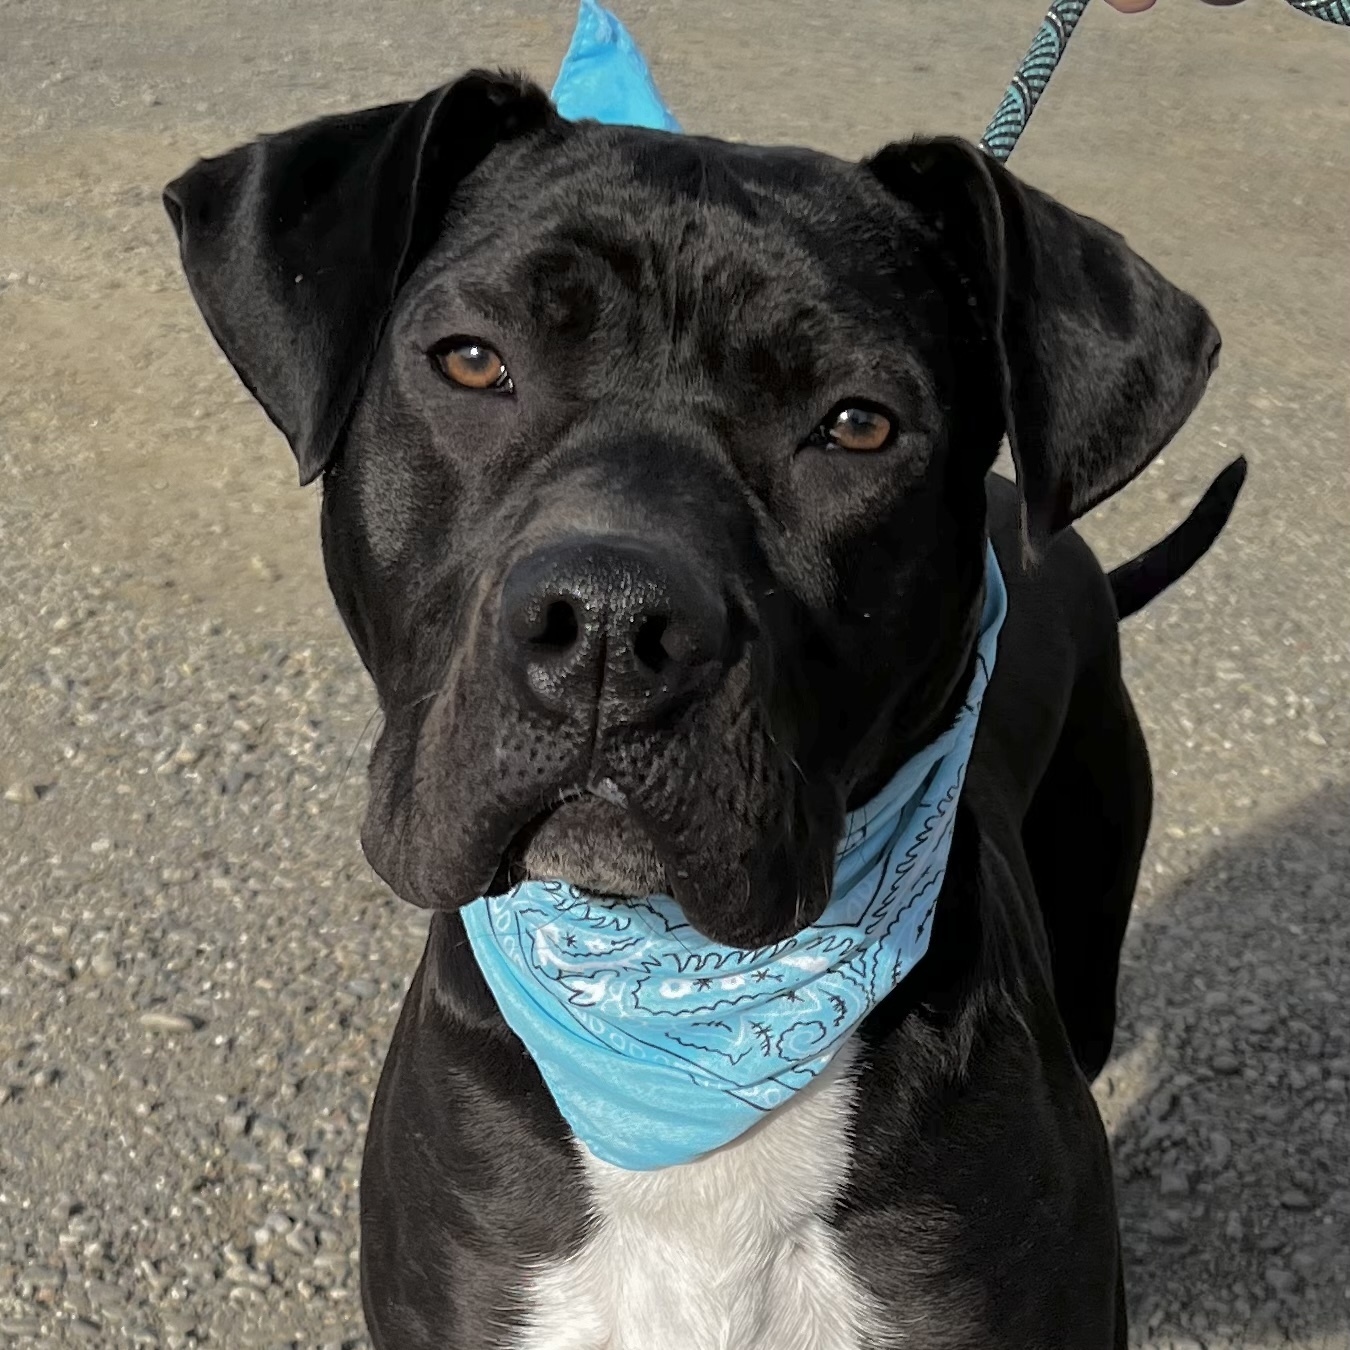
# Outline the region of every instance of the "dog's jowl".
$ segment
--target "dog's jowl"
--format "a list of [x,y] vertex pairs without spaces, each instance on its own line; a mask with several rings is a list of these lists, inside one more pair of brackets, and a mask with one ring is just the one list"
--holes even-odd
[[[293,447],[303,482],[322,478],[322,544],[331,588],[383,710],[362,844],[396,894],[432,911],[428,945],[397,1024],[374,1107],[362,1176],[362,1296],[380,1350],[877,1350],[889,1346],[1103,1350],[1127,1343],[1108,1144],[1087,1087],[1112,1047],[1117,959],[1152,807],[1148,757],[1120,672],[1117,623],[1186,571],[1218,536],[1242,481],[1235,465],[1164,544],[1106,578],[1070,524],[1141,471],[1187,419],[1213,370],[1220,341],[1205,312],[1101,226],[1071,212],[956,140],[894,144],[866,162],[562,120],[533,85],[480,72],[408,103],[319,120],[197,164],[165,192],[192,290],[218,343]],[[989,475],[1006,435],[1018,483]]]

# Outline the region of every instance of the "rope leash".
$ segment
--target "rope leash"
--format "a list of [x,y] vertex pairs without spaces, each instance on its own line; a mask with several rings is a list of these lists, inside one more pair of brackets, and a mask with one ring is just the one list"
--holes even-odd
[[[996,160],[1005,161],[1017,143],[1063,54],[1089,0],[1053,0],[1026,56],[1019,67],[980,142],[981,148]],[[1350,27],[1350,0],[1286,0],[1293,9],[1321,20]]]

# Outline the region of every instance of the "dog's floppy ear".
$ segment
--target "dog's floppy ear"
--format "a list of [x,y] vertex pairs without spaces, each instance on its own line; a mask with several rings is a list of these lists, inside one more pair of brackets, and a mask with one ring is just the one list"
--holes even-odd
[[213,335],[247,387],[288,439],[297,458],[302,484],[312,481],[328,464],[341,438],[398,289],[437,237],[456,185],[500,142],[559,121],[543,91],[517,77],[475,71],[413,103],[394,104],[313,121],[200,162],[164,189],[164,203],[179,237],[182,261],[193,295]]
[[958,269],[970,299],[985,318],[1002,386],[1005,429],[1016,466],[1029,542],[1035,546],[1129,482],[1167,445],[1197,404],[1218,358],[1219,336],[1205,309],[1128,248],[1121,236],[1024,184],[969,143],[953,138],[890,145],[866,165],[892,193],[915,208],[920,220]]

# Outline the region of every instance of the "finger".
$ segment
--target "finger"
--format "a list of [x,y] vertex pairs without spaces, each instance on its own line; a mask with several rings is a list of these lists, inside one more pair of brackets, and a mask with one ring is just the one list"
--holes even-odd
[[1137,13],[1151,8],[1156,0],[1108,0],[1109,5],[1123,13]]

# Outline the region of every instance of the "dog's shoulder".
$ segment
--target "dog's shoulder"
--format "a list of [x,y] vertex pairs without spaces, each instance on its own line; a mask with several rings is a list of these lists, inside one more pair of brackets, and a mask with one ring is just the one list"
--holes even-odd
[[988,532],[1009,592],[1009,622],[1055,624],[1075,643],[1098,642],[1116,631],[1117,621],[1109,580],[1093,550],[1075,527],[1065,528],[1033,552],[1026,550],[1021,497],[1015,484],[998,473],[990,473],[986,481]]
[[968,787],[968,798],[1007,811],[1019,822],[1057,741],[1075,684],[1086,669],[1119,668],[1118,622],[1108,579],[1090,546],[1074,528],[1064,529],[1032,556],[1025,551],[1018,489],[1008,480],[992,473],[988,479],[988,529],[1008,593],[1007,616],[999,637],[997,658],[984,702]]

